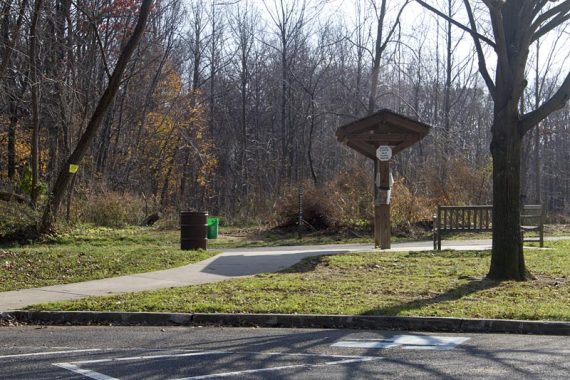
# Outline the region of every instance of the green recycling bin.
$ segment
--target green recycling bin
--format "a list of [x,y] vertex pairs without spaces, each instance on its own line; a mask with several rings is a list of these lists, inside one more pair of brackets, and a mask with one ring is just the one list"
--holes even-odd
[[208,239],[216,239],[218,238],[218,234],[219,218],[215,217],[208,217],[208,221],[207,236]]

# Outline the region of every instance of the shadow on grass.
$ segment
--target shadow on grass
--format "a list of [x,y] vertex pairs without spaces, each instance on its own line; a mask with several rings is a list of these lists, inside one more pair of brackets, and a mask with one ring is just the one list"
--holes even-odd
[[330,254],[329,255],[325,255],[308,257],[304,259],[298,263],[288,268],[282,270],[278,273],[306,273],[314,271],[318,266],[322,265],[326,265],[327,259]]
[[499,286],[501,282],[484,278],[482,279],[472,280],[466,284],[450,289],[443,293],[430,298],[415,300],[396,305],[370,310],[362,314],[366,315],[387,315],[396,316],[405,311],[420,309],[424,307],[444,302],[458,300],[468,295]]
[[37,229],[34,225],[25,225],[27,226],[22,226],[9,231],[5,232],[0,235],[0,248],[9,248],[20,245],[29,245],[39,241],[45,236],[40,234]]

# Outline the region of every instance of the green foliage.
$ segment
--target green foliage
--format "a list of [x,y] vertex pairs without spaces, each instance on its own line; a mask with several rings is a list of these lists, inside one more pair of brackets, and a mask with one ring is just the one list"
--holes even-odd
[[[21,176],[19,183],[19,187],[26,195],[31,196],[32,192],[32,171],[31,167],[25,166],[24,170]],[[38,194],[42,195],[47,193],[48,189],[47,183],[43,181],[39,181],[37,187],[38,185]]]
[[254,277],[197,286],[129,294],[110,297],[95,297],[77,301],[37,306],[31,309],[58,310],[85,310],[193,312],[347,314],[419,316],[441,316],[471,318],[498,318],[570,321],[570,280],[568,276],[570,268],[570,241],[549,242],[551,250],[526,250],[527,263],[538,280],[526,282],[494,282],[483,279],[489,267],[490,252],[458,252],[454,251],[405,253],[397,252],[367,253],[312,257],[280,273],[258,275]]
[[22,174],[19,182],[19,186],[22,191],[28,195],[31,195],[32,191],[32,171],[30,167],[26,166]]
[[39,217],[38,212],[33,210],[27,205],[15,202],[6,202],[0,201],[0,244],[6,236],[15,237],[17,238],[19,233],[23,233],[32,226],[35,226]]

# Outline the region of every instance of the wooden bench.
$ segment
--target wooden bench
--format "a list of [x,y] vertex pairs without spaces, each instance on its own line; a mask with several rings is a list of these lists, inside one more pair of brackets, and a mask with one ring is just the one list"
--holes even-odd
[[[433,236],[434,250],[441,250],[441,241],[443,233],[471,232],[492,232],[492,215],[493,207],[490,205],[472,205],[470,206],[438,206],[437,214],[434,217]],[[536,241],[540,242],[540,246],[543,247],[543,235],[544,213],[542,205],[524,205],[521,214],[521,231],[523,235],[523,241]],[[538,238],[530,238],[524,239],[524,233],[532,231],[538,233]]]
[[[545,217],[544,213],[544,209],[542,205],[524,205],[521,214],[521,231],[523,238],[523,242],[539,242],[541,248],[544,246],[544,221]],[[525,237],[525,232],[535,232],[539,235],[536,237]]]

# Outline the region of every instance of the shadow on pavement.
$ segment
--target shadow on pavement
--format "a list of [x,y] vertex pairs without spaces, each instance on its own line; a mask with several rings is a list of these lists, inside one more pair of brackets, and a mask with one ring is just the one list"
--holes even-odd
[[[245,276],[263,273],[281,271],[285,273],[299,273],[312,271],[321,260],[321,256],[345,253],[350,253],[350,250],[323,250],[323,251],[279,253],[252,255],[242,255],[236,254],[219,256],[202,269],[202,272],[212,274],[223,276]],[[313,257],[306,262],[298,263],[308,257]]]

